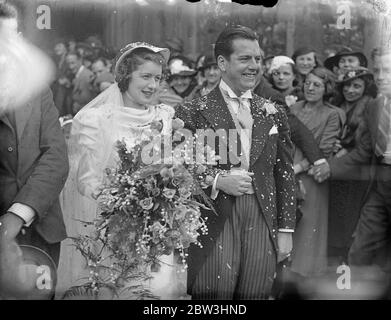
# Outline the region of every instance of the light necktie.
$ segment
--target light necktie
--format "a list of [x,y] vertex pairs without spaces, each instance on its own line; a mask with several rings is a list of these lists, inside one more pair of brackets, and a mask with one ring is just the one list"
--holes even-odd
[[222,90],[224,96],[226,100],[236,101],[238,105],[238,109],[235,115],[231,107],[229,107],[233,118],[234,118],[235,126],[238,131],[240,137],[241,143],[241,167],[247,170],[249,167],[249,159],[251,146],[252,134],[253,119],[250,108],[246,105],[246,98],[238,97],[233,97],[229,95],[227,91]]
[[391,103],[390,99],[386,99],[386,100],[380,113],[377,136],[376,141],[375,154],[378,156],[383,156],[385,152],[387,147],[387,143],[391,137],[390,138],[391,132],[390,132],[391,110]]
[[248,170],[249,166],[249,160],[251,144],[252,134],[253,119],[250,108],[244,103],[245,99],[241,97],[237,98],[238,104],[238,109],[237,116],[238,122],[241,128],[241,133],[240,133],[242,144],[241,168]]
[[243,103],[244,101],[244,99],[240,98],[238,98],[238,115],[237,113],[239,124],[241,125],[242,129],[248,129],[251,131],[253,123],[253,118],[251,114],[251,110],[248,107],[248,106]]

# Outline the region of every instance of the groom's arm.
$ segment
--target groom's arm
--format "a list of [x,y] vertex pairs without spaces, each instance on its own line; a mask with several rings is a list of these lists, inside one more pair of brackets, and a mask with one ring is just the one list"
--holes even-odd
[[274,167],[274,176],[276,188],[276,198],[277,218],[278,228],[280,232],[293,232],[296,224],[296,202],[295,179],[293,168],[293,145],[290,136],[288,121],[285,111],[282,108],[278,107],[278,112],[275,117],[276,123],[278,127],[278,134],[276,163]]
[[293,243],[292,234],[294,231],[296,223],[296,202],[295,179],[293,167],[293,145],[290,137],[290,133],[287,116],[285,112],[282,108],[278,107],[278,112],[275,117],[278,128],[278,133],[276,163],[274,167],[274,176],[276,188],[276,204],[277,214],[278,236],[277,240],[278,250],[278,261],[284,260],[290,253],[293,247]]

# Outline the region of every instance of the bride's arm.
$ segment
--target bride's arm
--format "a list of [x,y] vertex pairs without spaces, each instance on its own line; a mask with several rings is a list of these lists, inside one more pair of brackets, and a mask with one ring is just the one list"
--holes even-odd
[[78,146],[80,158],[79,159],[77,174],[77,183],[79,192],[85,196],[95,199],[97,198],[103,179],[103,173],[105,165],[110,152],[108,143],[106,143],[104,133],[105,128],[101,124],[98,110],[90,110],[75,118],[72,125],[75,129],[75,142]]

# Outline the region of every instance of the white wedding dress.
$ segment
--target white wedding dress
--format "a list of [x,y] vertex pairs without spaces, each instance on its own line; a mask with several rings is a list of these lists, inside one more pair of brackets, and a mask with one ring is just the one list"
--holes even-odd
[[[163,133],[169,133],[174,112],[172,107],[165,105],[150,106],[147,110],[141,110],[124,107],[121,95],[115,83],[101,95],[99,96],[77,114],[73,121],[69,149],[70,173],[60,198],[67,230],[68,236],[73,237],[91,232],[91,226],[87,227],[77,220],[86,221],[92,221],[97,217],[98,211],[97,204],[92,196],[104,180],[104,169],[108,167],[116,168],[119,160],[115,145],[116,141],[124,139],[129,147],[133,146],[138,138],[148,134],[151,121],[161,120],[163,124]],[[144,284],[153,294],[161,299],[181,299],[186,298],[186,274],[180,271],[181,267],[174,260],[174,254],[163,256],[160,270],[152,273],[152,280]],[[72,244],[72,240],[68,239],[62,242],[60,260],[58,271],[57,297],[61,298],[65,291],[71,287],[85,283],[89,275],[85,260]]]

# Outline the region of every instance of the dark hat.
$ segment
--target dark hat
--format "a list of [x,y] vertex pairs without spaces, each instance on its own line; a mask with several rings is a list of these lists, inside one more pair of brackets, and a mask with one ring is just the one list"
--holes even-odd
[[327,58],[324,62],[324,66],[330,70],[333,71],[333,67],[338,66],[338,63],[341,57],[346,56],[355,56],[359,59],[360,63],[360,65],[366,68],[368,66],[368,62],[367,59],[363,53],[358,51],[353,51],[351,48],[347,47],[343,47],[337,54],[331,57]]
[[199,68],[200,71],[202,71],[214,65],[217,65],[217,62],[214,56],[212,55],[207,55],[203,60],[201,66]]
[[26,245],[17,246],[16,242],[10,241],[7,245],[2,247],[2,262],[0,275],[0,297],[7,299],[31,299],[35,300],[50,299],[53,297],[57,280],[56,265],[50,256],[44,251],[34,246]]
[[339,77],[339,78],[336,82],[342,84],[353,80],[357,78],[361,78],[365,76],[367,76],[373,80],[373,75],[367,68],[361,67],[357,67],[355,68],[351,68],[343,71],[343,72]]

